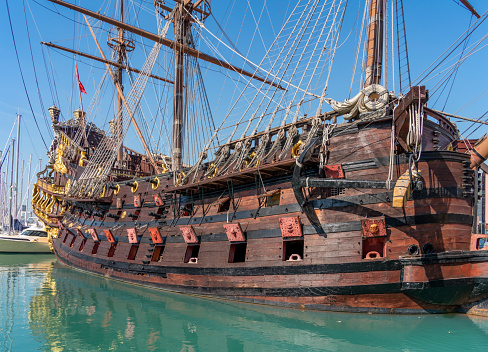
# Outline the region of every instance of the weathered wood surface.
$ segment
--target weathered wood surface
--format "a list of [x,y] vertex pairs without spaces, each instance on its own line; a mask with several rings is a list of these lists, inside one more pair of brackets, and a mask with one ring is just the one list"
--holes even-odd
[[[312,204],[325,233],[318,235],[296,201],[291,176],[296,161],[291,158],[211,179],[202,179],[196,184],[175,187],[169,175],[160,176],[160,187],[154,191],[148,179],[140,178],[138,188],[133,194],[128,184],[119,181],[120,191],[116,196],[110,188],[105,198],[112,202],[94,206],[90,203],[74,203],[65,211],[69,219],[65,225],[87,233],[86,243],[81,251],[82,237],[75,238],[69,233],[55,240],[56,253],[63,262],[98,274],[181,292],[211,294],[224,297],[230,296],[249,301],[272,300],[273,304],[297,306],[303,305],[323,309],[361,309],[450,310],[450,306],[442,307],[413,300],[400,291],[405,280],[403,269],[410,281],[427,280],[431,278],[453,280],[479,275],[485,268],[483,261],[448,265],[434,264],[433,268],[441,274],[427,276],[422,267],[402,267],[399,262],[411,245],[418,245],[421,253],[424,244],[431,243],[435,254],[454,251],[470,251],[473,198],[463,196],[466,184],[471,182],[463,165],[467,157],[455,152],[433,153],[434,145],[447,145],[450,136],[443,129],[436,144],[429,136],[438,127],[430,123],[425,126],[426,141],[418,168],[421,173],[422,189],[414,191],[404,208],[392,208],[392,190],[347,188],[338,196],[330,196],[330,190],[319,187],[303,189],[306,201]],[[334,135],[330,140],[328,165],[343,165],[345,180],[385,181],[388,176],[390,156],[391,120],[359,124],[349,133]],[[361,220],[384,217],[386,226],[385,258],[365,259]],[[304,235],[300,261],[284,261],[286,243],[281,234],[280,218],[299,217]],[[238,222],[247,239],[244,262],[229,263],[230,244],[223,224]],[[200,245],[197,263],[183,263],[188,247],[182,237],[181,227],[192,225]],[[163,253],[158,261],[152,261],[155,248],[148,231],[149,227],[157,227],[165,241]],[[408,169],[408,155],[394,155],[393,182]],[[309,163],[305,164],[303,177],[323,177],[318,168],[317,147]],[[127,228],[136,228],[139,242],[135,259],[128,259],[133,244],[128,243]],[[103,234],[104,229],[110,229],[118,241],[112,257],[107,256],[111,246]],[[268,206],[264,193],[280,191],[279,205]],[[88,228],[95,228],[101,239],[97,254],[92,254],[95,243],[88,234]],[[229,208],[221,211],[221,201],[230,198]],[[164,205],[156,206],[154,195],[159,195]],[[141,206],[134,206],[134,196],[140,196]],[[58,215],[61,210],[58,205],[52,215]]]

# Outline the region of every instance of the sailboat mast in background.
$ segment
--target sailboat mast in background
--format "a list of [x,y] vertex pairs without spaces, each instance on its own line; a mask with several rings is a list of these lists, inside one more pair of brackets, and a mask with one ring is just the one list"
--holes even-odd
[[13,192],[13,187],[14,171],[13,173],[14,167],[13,168],[14,163],[15,151],[14,153],[15,145],[15,139],[12,139],[12,143],[11,148],[12,148],[11,155],[10,172],[11,170],[10,181],[10,188],[9,205],[9,209],[8,214],[9,218],[8,220],[9,226],[8,233],[12,235],[13,219],[12,212]]
[[19,199],[18,201],[19,177],[19,167],[20,145],[20,131],[21,115],[17,114],[18,121],[17,122],[18,126],[17,131],[17,145],[16,166],[16,170],[15,185],[11,185],[15,193],[15,203],[14,209],[12,213],[13,213],[14,230],[15,230],[15,220],[17,216],[18,212],[18,207]]

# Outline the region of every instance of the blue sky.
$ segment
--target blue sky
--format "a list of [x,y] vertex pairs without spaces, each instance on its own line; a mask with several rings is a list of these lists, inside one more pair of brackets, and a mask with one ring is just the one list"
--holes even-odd
[[[78,107],[78,93],[73,88],[74,70],[72,56],[51,51],[49,57],[41,49],[40,40],[52,41],[64,46],[83,50],[98,56],[98,52],[83,26],[76,23],[83,19],[72,11],[54,5],[46,0],[8,0],[12,23],[20,61],[27,89],[40,130],[36,127],[23,86],[13,44],[6,7],[7,1],[1,0],[0,5],[0,78],[0,120],[2,124],[0,131],[0,150],[4,147],[18,111],[23,115],[22,134],[22,158],[26,160],[33,154],[33,160],[44,158],[46,149],[40,135],[49,144],[49,124],[45,122],[45,117],[49,118],[47,111],[42,111],[39,94],[42,98],[45,110],[53,104],[53,96],[46,73],[46,66],[56,85],[56,96],[65,119],[71,117],[71,112]],[[411,74],[413,80],[421,73],[464,32],[473,21],[471,14],[454,0],[404,0]],[[268,0],[270,11],[263,16],[260,33],[255,34],[252,20],[242,26],[240,18],[245,14],[250,20],[248,1],[220,1],[212,0],[213,15],[242,52],[246,52],[250,42],[254,36],[251,59],[257,63],[264,50],[259,44],[269,45],[289,7],[288,1]],[[478,118],[488,111],[487,97],[483,96],[473,104],[468,103],[487,88],[488,76],[486,61],[487,49],[482,49],[470,58],[460,67],[448,100],[447,93],[450,89],[450,84],[442,94],[437,91],[428,105],[453,113],[472,118]],[[347,98],[349,91],[351,52],[337,55],[328,95],[339,101]],[[95,90],[103,66],[99,63],[93,65],[86,59],[80,59],[78,65],[81,79],[88,93],[83,99],[86,109]],[[353,46],[355,10],[358,6],[358,1],[349,0],[349,14],[345,21],[343,32],[352,34],[343,46]],[[219,106],[214,113],[217,121],[225,112],[230,99],[215,93],[210,99],[211,106]],[[107,6],[115,0],[98,1],[84,0],[82,6],[96,11]],[[140,26],[155,33],[157,28],[143,9]],[[473,43],[488,32],[488,21],[476,31],[469,43]],[[481,0],[471,0],[472,4],[480,14],[488,10],[488,2]],[[28,27],[39,88],[38,94],[27,33]],[[262,1],[248,0],[257,17],[261,7]],[[212,18],[206,21],[211,32],[222,36]],[[487,130],[484,125],[469,137],[474,138],[480,137]],[[113,106],[111,93],[104,92],[107,106]],[[461,132],[470,125],[461,121],[458,125]],[[141,51],[140,45],[133,54],[135,63]],[[137,0],[149,8],[153,1]],[[156,97],[148,98],[148,106],[156,103]],[[110,110],[102,119],[102,126],[110,117]],[[231,52],[219,46],[224,55],[232,56]],[[215,78],[213,87],[219,86],[219,78]],[[436,84],[434,80],[426,82],[427,87]],[[49,68],[51,59],[55,69],[55,73]],[[155,72],[160,75],[166,74],[160,69]],[[132,141],[135,148],[141,150],[136,142]],[[24,17],[24,4],[28,23]],[[80,3],[80,0],[71,0],[72,3]],[[133,20],[133,14],[128,16],[129,21]],[[145,41],[147,48],[152,43]],[[58,10],[63,16],[56,15]],[[114,15],[109,11],[107,15]]]

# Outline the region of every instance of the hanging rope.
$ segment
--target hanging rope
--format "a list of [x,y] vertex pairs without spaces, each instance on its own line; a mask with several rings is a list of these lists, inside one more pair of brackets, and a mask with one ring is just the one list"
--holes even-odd
[[9,24],[10,28],[15,52],[18,65],[21,76],[22,81],[24,88],[25,93],[27,98],[30,109],[40,136],[43,143],[46,149],[47,150],[48,150],[47,145],[43,137],[43,135],[39,127],[36,116],[34,113],[30,98],[27,89],[25,82],[24,77],[19,58],[16,43],[12,25],[11,17],[9,7],[8,0],[6,0],[7,16],[8,14]]
[[[123,140],[128,130],[134,112],[138,107],[151,71],[161,48],[162,44],[156,41],[141,71],[126,98],[126,104],[122,110],[118,112],[114,125],[112,136],[105,136],[100,143],[93,156],[90,162],[81,175],[70,188],[68,195],[72,197],[96,197],[101,193],[107,178],[114,164],[118,151],[122,145]],[[161,38],[165,37],[168,31],[174,13],[174,9],[168,17],[164,27],[161,28],[160,16],[158,14],[158,32]]]
[[331,136],[336,124],[330,124],[323,128],[323,130],[322,141],[319,156],[320,161],[319,168],[322,169],[327,164],[328,160],[329,153],[328,148]]
[[423,111],[423,106],[421,100],[420,87],[418,87],[419,91],[419,98],[418,102],[414,102],[413,104],[409,106],[409,130],[407,134],[406,142],[410,147],[414,156],[414,161],[418,162],[420,158],[422,147],[423,122],[424,118]]
[[[262,84],[253,90],[249,81],[227,115],[225,121],[231,114],[240,116],[238,121],[233,125],[227,143],[231,142],[237,132],[241,130],[240,142],[232,149],[220,148],[215,160],[205,174],[211,177],[216,171],[218,175],[225,174],[234,163],[234,170],[239,170],[247,160],[247,167],[253,167],[262,162],[274,157],[286,137],[285,147],[287,151],[298,132],[295,125],[287,132],[284,127],[289,119],[292,105],[297,106],[291,124],[295,124],[303,114],[300,109],[324,99],[331,67],[334,57],[347,0],[322,1],[318,0],[309,1],[305,0],[298,2],[259,65],[261,72],[266,72],[266,79],[272,79],[275,84],[282,85],[284,89]],[[317,85],[324,70],[328,71],[326,83],[321,85],[321,95],[310,94],[310,86]],[[260,127],[266,120],[267,125],[264,133],[250,158],[251,145]],[[277,134],[267,154],[268,146],[272,139],[270,132],[276,118],[281,120],[281,129]],[[272,62],[271,67],[266,69],[261,68],[263,62]],[[309,100],[310,95],[316,99]],[[283,158],[286,152],[279,155]],[[293,101],[301,101],[297,105]]]
[[[394,175],[394,168],[395,138],[396,140],[395,131],[395,121],[396,120],[392,119],[392,123],[390,141],[389,165],[388,172],[388,177],[386,181],[386,186],[388,190],[392,190],[392,183]],[[393,115],[394,117],[395,110],[397,106],[396,105],[393,111]]]

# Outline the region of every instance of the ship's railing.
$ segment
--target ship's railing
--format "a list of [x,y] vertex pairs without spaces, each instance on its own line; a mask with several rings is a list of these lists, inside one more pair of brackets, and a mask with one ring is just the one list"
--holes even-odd
[[62,195],[65,194],[65,186],[60,186],[53,184],[53,182],[52,178],[47,178],[49,179],[38,179],[37,184],[39,187],[46,191],[53,193]]
[[459,132],[457,128],[449,118],[431,109],[425,107],[423,108],[424,110],[425,118],[430,120],[429,117],[435,120],[439,125],[442,128],[449,132],[453,138],[458,138]]
[[[330,111],[317,116],[307,117],[300,120],[295,123],[289,123],[283,126],[274,127],[267,131],[258,132],[251,137],[256,140],[260,139],[263,135],[268,134],[271,136],[278,134],[283,129],[286,133],[291,127],[301,128],[305,127],[306,128],[310,125],[315,118],[319,118],[322,120],[329,120],[340,115],[334,111]],[[228,143],[220,145],[216,147],[217,150],[221,148],[226,145],[232,148],[239,142],[243,142],[250,137],[245,137],[233,140]]]
[[59,136],[58,143],[64,145],[65,147],[62,157],[70,162],[78,164],[81,158],[87,159],[89,157],[89,153],[90,149],[86,147],[86,150],[73,141],[73,139],[67,135],[67,134],[60,130],[58,130]]
[[41,210],[34,206],[33,207],[33,211],[35,215],[43,221],[48,224],[56,224],[58,220],[57,218],[50,217]]
[[150,174],[151,173],[146,173],[139,171],[128,169],[126,169],[112,168],[111,174],[114,176],[118,177],[127,178],[131,178],[149,176]]

